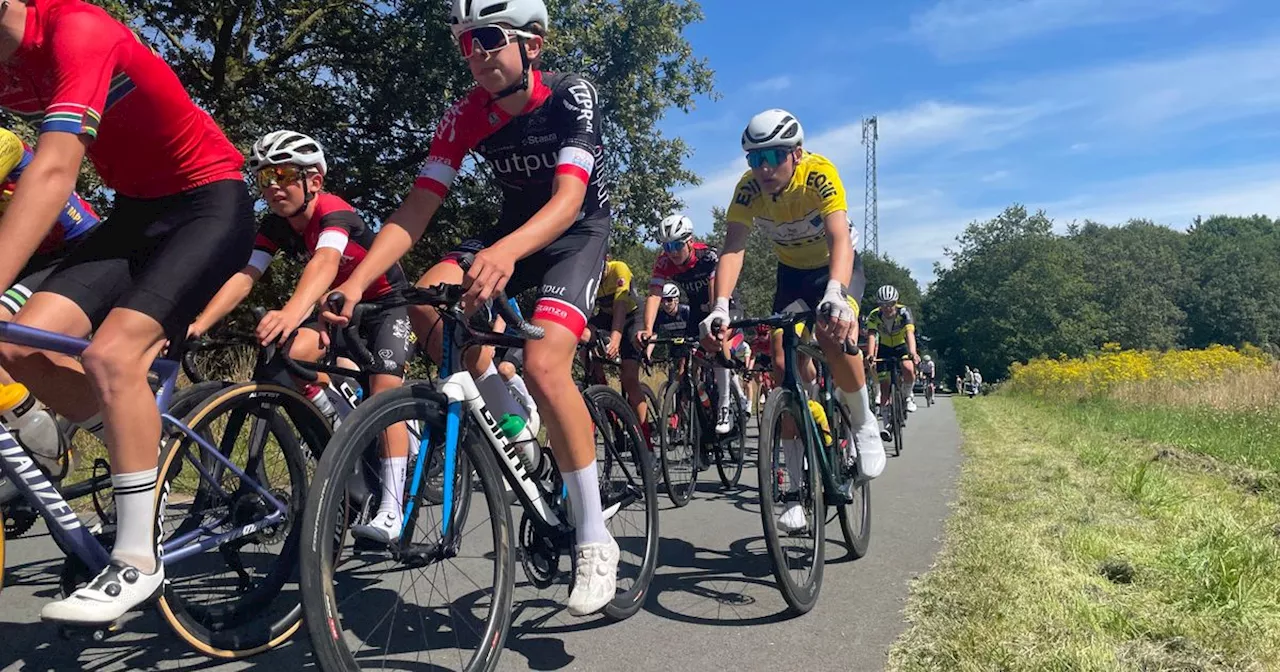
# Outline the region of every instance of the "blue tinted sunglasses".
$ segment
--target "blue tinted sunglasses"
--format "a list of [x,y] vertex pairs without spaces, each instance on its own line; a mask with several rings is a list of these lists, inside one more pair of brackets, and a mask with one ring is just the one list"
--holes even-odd
[[671,241],[663,243],[662,247],[665,252],[673,254],[681,250],[689,240],[683,239],[681,240]]
[[775,168],[781,165],[791,153],[791,150],[784,148],[768,148],[766,149],[754,150],[747,153],[747,161],[750,168],[758,168],[766,163]]

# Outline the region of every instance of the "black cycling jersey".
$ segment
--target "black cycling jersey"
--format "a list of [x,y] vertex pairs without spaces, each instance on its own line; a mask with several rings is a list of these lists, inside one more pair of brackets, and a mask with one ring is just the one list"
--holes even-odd
[[690,306],[686,304],[681,304],[674,315],[669,314],[665,311],[660,309],[654,323],[653,333],[662,337],[672,337],[684,335],[690,322]]

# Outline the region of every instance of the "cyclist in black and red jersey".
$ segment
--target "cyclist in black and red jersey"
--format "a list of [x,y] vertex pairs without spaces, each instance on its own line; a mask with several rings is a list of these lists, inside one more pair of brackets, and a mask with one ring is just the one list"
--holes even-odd
[[[697,338],[698,324],[709,314],[713,301],[711,294],[712,281],[719,258],[715,249],[693,239],[693,222],[685,215],[672,215],[663,219],[659,226],[659,239],[662,244],[662,250],[655,261],[650,283],[650,293],[645,305],[643,329],[636,335],[641,343],[652,335],[664,284],[673,283],[686,293],[690,311],[686,336]],[[714,370],[719,397],[716,434],[727,434],[733,426],[734,416],[729,407],[731,396],[728,392],[730,384],[738,383],[727,368],[716,366]],[[741,343],[740,338],[733,342],[726,338],[722,353],[728,358]]]
[[[246,266],[230,279],[191,325],[189,335],[202,335],[247,297],[255,283],[265,272],[280,251],[306,263],[291,298],[280,308],[266,313],[255,330],[264,345],[285,341],[297,329],[290,353],[291,358],[312,362],[320,360],[328,346],[344,351],[341,332],[335,333],[336,343],[323,344],[318,323],[307,320],[327,291],[346,280],[372,244],[375,234],[347,201],[323,189],[329,167],[321,143],[306,135],[287,130],[270,132],[255,143],[250,154],[249,167],[270,211],[261,223],[254,250]],[[360,324],[360,335],[370,353],[376,354],[382,370],[369,376],[370,394],[400,387],[410,347],[410,325],[406,307],[384,309]],[[402,503],[409,447],[407,427],[401,422],[383,433],[382,494],[377,512],[370,524],[351,527],[354,535],[386,542],[401,530]],[[408,282],[398,263],[368,287],[362,299],[368,303],[398,299],[398,293]],[[324,374],[319,382],[300,384],[305,395],[333,422],[336,414],[324,391]]]
[[[348,299],[342,315],[324,315],[341,323],[368,286],[411,249],[429,226],[467,154],[474,151],[491,166],[503,194],[500,220],[479,238],[468,241],[421,277],[418,284],[463,283],[469,286],[464,299],[472,305],[488,300],[498,289],[514,295],[531,288],[538,292],[531,321],[545,328],[545,337],[525,345],[525,372],[566,485],[576,527],[576,573],[567,608],[574,615],[586,615],[602,608],[615,596],[619,548],[603,522],[593,432],[585,402],[580,395],[562,393],[574,389],[572,363],[602,271],[611,221],[605,151],[602,142],[600,109],[594,84],[577,74],[545,73],[538,68],[549,19],[543,0],[453,0],[450,25],[477,86],[452,107],[438,123],[428,156],[412,190],[383,226],[364,261],[337,290]],[[515,414],[521,410],[504,388],[488,350],[467,362],[480,386],[481,378],[493,380],[502,400],[485,397],[487,405],[502,403]],[[439,361],[441,332],[430,308],[410,312],[420,339]],[[474,261],[465,275],[455,260],[463,253],[474,253]]]
[[0,364],[47,405],[105,440],[110,459],[117,528],[109,565],[87,585],[41,610],[44,620],[106,625],[158,592],[165,580],[155,532],[159,525],[155,509],[160,418],[146,373],[166,340],[182,340],[192,319],[251,254],[254,231],[252,203],[241,173],[244,159],[208,114],[195,105],[170,67],[126,26],[100,8],[78,0],[0,1],[0,107],[39,124],[39,141],[0,222],[0,287],[9,287],[50,230],[73,192],[83,157],[87,155],[115,199],[112,214],[64,260],[16,315],[15,323],[81,337],[95,335],[78,363],[72,358],[10,344],[0,345]]

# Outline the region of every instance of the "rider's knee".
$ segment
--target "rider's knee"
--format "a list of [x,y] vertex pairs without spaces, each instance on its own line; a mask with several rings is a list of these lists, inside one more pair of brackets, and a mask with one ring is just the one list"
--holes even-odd
[[506,361],[498,362],[497,369],[498,373],[504,380],[509,381],[515,377],[517,373],[515,366],[510,362]]

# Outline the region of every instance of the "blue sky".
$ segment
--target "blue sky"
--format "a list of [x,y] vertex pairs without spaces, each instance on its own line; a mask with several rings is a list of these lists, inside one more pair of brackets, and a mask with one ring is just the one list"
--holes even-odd
[[701,0],[707,19],[686,32],[696,52],[711,61],[721,99],[701,101],[691,114],[672,113],[663,121],[663,132],[683,137],[695,151],[687,163],[704,183],[678,192],[701,232],[710,229],[710,207],[725,206],[745,163],[739,148],[740,131],[752,114],[768,107],[785,107],[801,118],[808,148],[835,161],[849,191],[850,219],[862,231],[864,169],[860,119],[873,113],[879,117],[880,248],[911,269],[923,286],[933,278],[932,265],[969,221],[991,218],[1014,201],[1045,210],[1061,227],[1084,219],[1116,224],[1139,216],[1184,229],[1195,215],[1277,213],[1280,199],[1280,2],[1248,0],[940,0],[889,2],[790,0]]

